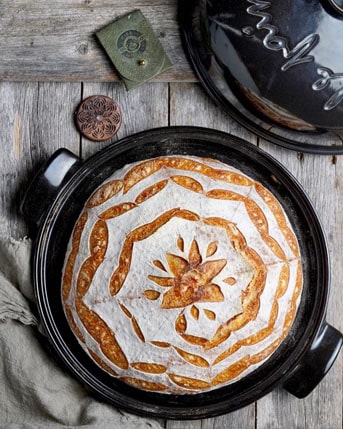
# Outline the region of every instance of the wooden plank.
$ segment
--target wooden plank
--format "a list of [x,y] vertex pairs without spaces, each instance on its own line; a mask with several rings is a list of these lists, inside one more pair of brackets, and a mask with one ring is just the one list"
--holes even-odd
[[22,155],[29,155],[26,147],[25,140],[29,141],[29,131],[28,118],[36,101],[37,88],[38,84],[25,84],[17,85],[0,83],[0,108],[1,124],[0,143],[4,154],[0,158],[0,189],[1,201],[0,208],[1,212],[0,233],[3,236],[11,236],[12,234],[16,237],[27,232],[26,225],[18,215],[18,209],[20,198],[22,194],[26,177],[27,170],[32,168],[32,163],[30,157]]
[[184,421],[178,420],[167,420],[166,423],[165,428],[168,429],[189,429],[187,428],[196,429],[202,429],[202,421],[200,420],[182,420]]
[[96,1],[90,0],[61,0],[57,1],[39,0],[32,2],[25,0],[2,0],[0,7],[0,76],[0,80],[63,81],[111,81],[119,79],[113,66],[96,39],[95,32],[119,17],[136,9],[140,9],[150,22],[173,64],[173,68],[154,79],[158,81],[189,80],[194,82],[195,78],[186,59],[182,48],[177,20],[177,2],[166,0],[161,1],[121,0]]
[[[103,95],[108,96],[115,100],[120,106],[122,113],[122,124],[117,134],[109,141],[101,143],[95,142],[82,138],[81,148],[83,160],[89,157],[108,145],[124,137],[149,129],[168,125],[168,83],[148,83],[136,90],[127,92],[124,86],[121,82],[107,83],[95,83],[84,83],[82,93],[83,99],[89,96],[96,95]],[[161,427],[164,427],[165,423],[163,419],[155,419],[160,423]]]
[[19,205],[25,191],[37,168],[59,147],[67,147],[77,153],[79,148],[79,138],[73,126],[72,119],[71,105],[80,97],[80,84],[65,84],[15,83],[0,82],[0,104],[1,122],[0,145],[3,149],[3,153],[0,159],[0,193],[1,197],[0,234],[21,237],[27,233],[27,226],[19,213]]
[[[312,201],[321,221],[328,240],[328,248],[331,259],[331,288],[327,316],[327,321],[342,332],[343,292],[341,285],[343,274],[341,261],[343,257],[343,216],[342,212],[343,202],[342,182],[343,172],[343,157],[317,156],[306,154],[300,154],[282,149],[264,142],[260,145],[281,162],[298,180],[303,186],[307,194]],[[280,388],[257,402],[257,428],[308,428],[337,429],[342,428],[342,352],[329,373],[314,391],[306,398],[301,400],[294,397]]]
[[204,419],[202,423],[201,429],[219,429],[223,428],[228,429],[255,429],[255,405],[252,404],[240,410],[214,418]]
[[[255,136],[244,129],[216,107],[198,84],[180,83],[170,83],[170,125],[183,125],[207,127],[227,132],[242,138],[252,143],[256,143],[257,140]],[[251,429],[255,428],[255,403],[238,411],[213,418],[204,419],[195,423],[187,421],[184,422],[176,421],[167,422],[167,429],[195,428],[210,429],[220,428],[235,429]]]
[[171,83],[170,96],[170,125],[189,125],[193,126],[206,127],[226,132],[239,137],[253,144],[257,144],[257,137],[242,127],[216,106],[203,90],[201,85],[197,83],[195,84],[181,82],[183,83]]
[[[340,209],[343,205],[342,189],[342,159],[338,157],[320,157],[298,154],[267,143],[262,143],[261,147],[281,161],[299,180],[309,192],[321,217],[325,217],[324,228],[328,233],[330,254],[337,255],[331,264],[333,285],[328,308],[328,321],[342,331],[342,322],[341,318],[343,303],[342,289],[338,281],[342,276],[342,268],[338,261],[342,259],[343,239],[342,229],[343,223],[343,217]],[[315,391],[306,400],[299,400],[280,388],[258,401],[256,419],[257,428],[284,428],[288,427],[307,428],[317,427],[322,428],[342,428],[342,356],[340,355],[333,368]],[[198,90],[195,85],[179,84],[171,84],[171,123],[180,123],[209,126],[236,134],[250,140],[255,141],[254,136],[250,139],[246,131],[242,130],[230,120],[225,118],[222,113],[213,107],[209,109],[210,103],[205,96],[198,94]],[[214,425],[209,427],[236,427],[244,415],[247,421],[242,427],[248,427],[249,422],[254,428],[252,407],[247,407],[248,417],[244,414],[245,410],[238,412],[235,419],[232,414],[220,418],[226,421],[219,426],[219,418],[213,420],[209,419],[205,424]],[[331,216],[326,216],[329,211]],[[192,100],[191,104],[186,102]]]

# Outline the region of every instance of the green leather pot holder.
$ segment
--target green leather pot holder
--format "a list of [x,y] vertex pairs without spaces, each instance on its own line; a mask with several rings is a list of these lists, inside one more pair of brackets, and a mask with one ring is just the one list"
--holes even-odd
[[97,37],[126,85],[127,90],[134,88],[160,74],[170,68],[172,65],[159,40],[156,36],[149,22],[144,16],[140,10],[136,10],[116,20],[96,33]]

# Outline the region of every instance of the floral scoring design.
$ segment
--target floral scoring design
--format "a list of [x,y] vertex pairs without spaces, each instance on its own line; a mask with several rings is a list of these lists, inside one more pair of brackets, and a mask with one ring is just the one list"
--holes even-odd
[[[178,308],[182,308],[200,302],[220,302],[224,301],[224,296],[220,288],[217,284],[213,283],[213,279],[221,272],[227,263],[226,259],[210,260],[203,262],[197,241],[193,239],[188,255],[188,259],[169,253],[166,254],[169,270],[173,275],[173,277],[154,276],[148,276],[151,281],[162,287],[167,287],[168,289],[163,295],[161,307],[165,309]],[[217,250],[215,243],[211,243],[208,247],[207,252],[207,257],[212,256]],[[151,290],[151,294],[147,293],[144,295],[149,299],[157,299],[160,295],[158,292],[153,295]],[[167,272],[161,261],[154,261],[154,265]],[[178,247],[183,251],[183,239],[180,237],[178,241]],[[194,308],[193,313],[196,317],[197,312]]]

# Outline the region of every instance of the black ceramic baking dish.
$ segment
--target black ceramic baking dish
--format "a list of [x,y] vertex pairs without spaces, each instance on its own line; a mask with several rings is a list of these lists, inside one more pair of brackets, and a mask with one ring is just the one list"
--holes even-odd
[[205,90],[215,103],[238,122],[258,136],[288,149],[319,154],[343,154],[343,64],[341,35],[343,30],[343,15],[342,0],[281,0],[277,1],[245,0],[179,0],[179,23],[185,51]]
[[[313,206],[297,181],[276,161],[257,147],[238,138],[218,131],[191,127],[170,127],[151,130],[125,138],[107,147],[83,162],[70,152],[64,149],[57,151],[43,166],[27,191],[22,204],[22,212],[28,221],[37,227],[32,259],[33,281],[41,320],[54,353],[73,375],[99,397],[113,405],[138,414],[174,419],[195,419],[216,416],[242,407],[256,400],[278,386],[282,386],[297,397],[304,397],[316,386],[332,365],[342,345],[342,334],[326,322],[326,307],[330,281],[327,248],[322,228]],[[129,163],[153,157],[173,154],[211,157],[238,168],[267,187],[279,200],[291,221],[300,244],[303,264],[304,284],[300,306],[293,326],[288,336],[273,355],[259,368],[239,381],[225,387],[205,393],[190,395],[173,395],[143,392],[119,381],[98,367],[81,348],[69,327],[63,311],[61,299],[61,273],[67,246],[73,227],[87,198],[114,171]]]

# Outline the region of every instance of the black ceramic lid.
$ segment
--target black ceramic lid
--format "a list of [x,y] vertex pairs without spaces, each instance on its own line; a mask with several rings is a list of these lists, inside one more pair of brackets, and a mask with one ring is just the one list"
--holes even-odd
[[276,1],[248,0],[233,1],[223,0],[191,0],[179,2],[181,27],[186,50],[198,76],[213,99],[228,113],[244,126],[259,136],[282,146],[304,152],[335,154],[343,152],[343,0],[280,0]]

